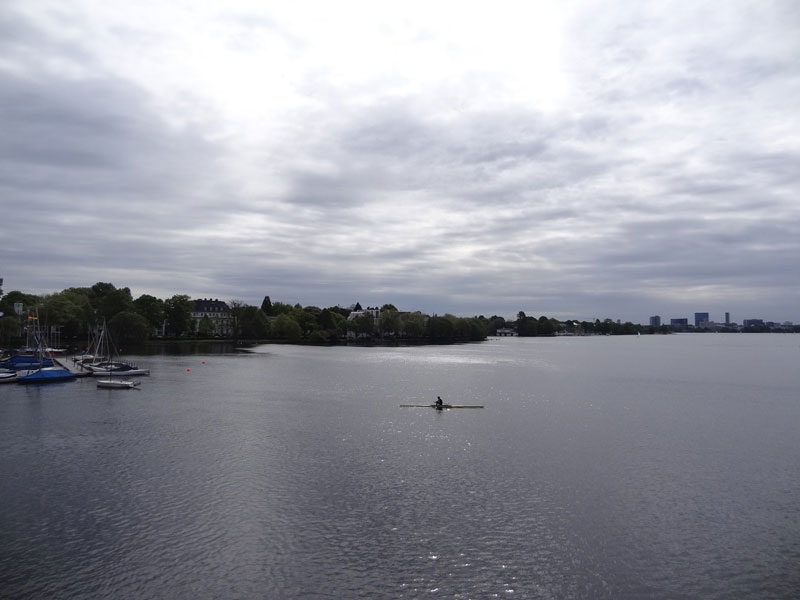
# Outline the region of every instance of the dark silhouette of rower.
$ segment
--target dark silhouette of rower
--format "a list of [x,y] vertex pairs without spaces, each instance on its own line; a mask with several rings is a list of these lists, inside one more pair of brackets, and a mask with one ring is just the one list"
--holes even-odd
[[443,401],[440,396],[437,396],[437,399],[435,405],[437,409],[441,409],[443,405]]

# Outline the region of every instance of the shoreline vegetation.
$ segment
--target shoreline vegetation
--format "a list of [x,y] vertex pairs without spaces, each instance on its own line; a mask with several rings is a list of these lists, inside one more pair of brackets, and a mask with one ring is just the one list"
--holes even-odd
[[[13,291],[0,297],[0,347],[14,347],[24,343],[30,322],[37,318],[40,330],[47,333],[49,346],[71,350],[85,347],[93,332],[106,323],[118,345],[138,347],[157,342],[228,342],[237,347],[271,343],[381,346],[447,344],[483,341],[490,336],[550,337],[565,335],[624,335],[669,334],[674,330],[668,325],[653,327],[608,319],[591,321],[562,321],[544,316],[532,317],[520,311],[514,320],[495,315],[466,317],[400,311],[392,303],[364,309],[358,303],[347,308],[336,306],[324,308],[271,301],[267,295],[259,308],[238,300],[228,302],[192,300],[188,295],[178,294],[164,300],[145,293],[134,299],[128,287],[118,288],[112,283],[99,282],[90,287],[69,288],[56,293],[39,296]],[[197,309],[203,303],[211,304],[212,308]],[[751,328],[755,333],[771,329]]]

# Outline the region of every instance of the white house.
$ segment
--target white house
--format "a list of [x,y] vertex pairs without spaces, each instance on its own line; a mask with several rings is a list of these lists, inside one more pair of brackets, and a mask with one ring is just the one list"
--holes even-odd
[[379,307],[369,307],[365,309],[355,310],[351,311],[348,317],[348,320],[353,320],[361,316],[368,315],[372,317],[374,321],[375,326],[377,327],[379,322],[381,312]]
[[232,335],[232,331],[233,321],[230,309],[225,302],[214,299],[198,299],[194,301],[194,306],[191,316],[195,323],[195,331],[199,331],[201,321],[207,316],[213,327],[213,334],[225,337]]

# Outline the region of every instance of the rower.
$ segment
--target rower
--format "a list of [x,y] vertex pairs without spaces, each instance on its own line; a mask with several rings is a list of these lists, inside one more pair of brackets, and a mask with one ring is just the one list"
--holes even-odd
[[440,396],[437,396],[437,400],[435,404],[436,404],[437,407],[441,407],[443,405],[443,401]]

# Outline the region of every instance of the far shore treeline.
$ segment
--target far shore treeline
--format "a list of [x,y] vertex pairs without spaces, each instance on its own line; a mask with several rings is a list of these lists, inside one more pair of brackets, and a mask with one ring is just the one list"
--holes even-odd
[[0,299],[0,345],[8,347],[20,342],[23,334],[20,317],[14,311],[15,303],[23,303],[24,316],[36,314],[44,331],[57,331],[62,346],[76,347],[89,338],[92,331],[105,322],[118,344],[142,344],[153,338],[177,340],[223,338],[238,342],[271,341],[314,344],[363,343],[389,343],[398,342],[432,344],[480,341],[503,332],[523,336],[551,336],[559,334],[605,334],[668,333],[668,327],[655,328],[606,320],[592,322],[560,321],[543,316],[537,318],[518,313],[516,321],[497,316],[458,317],[450,314],[431,316],[418,311],[401,313],[393,304],[384,304],[377,319],[367,314],[350,319],[351,309],[338,306],[323,308],[271,301],[267,295],[259,308],[237,300],[226,302],[230,312],[230,329],[223,334],[214,330],[214,325],[208,318],[197,320],[193,318],[194,301],[188,295],[178,294],[164,300],[145,293],[134,299],[128,287],[119,288],[110,283],[99,282],[90,287],[69,288],[57,293],[40,296],[11,291]]

